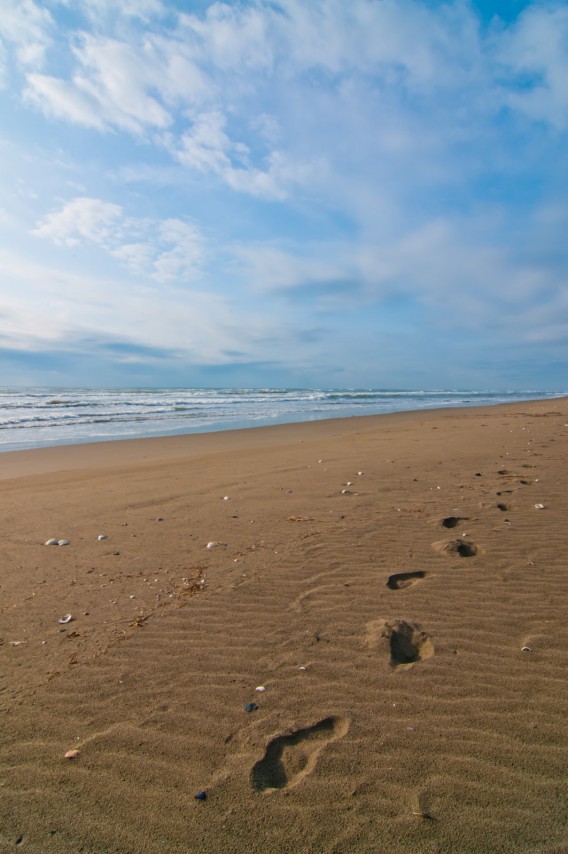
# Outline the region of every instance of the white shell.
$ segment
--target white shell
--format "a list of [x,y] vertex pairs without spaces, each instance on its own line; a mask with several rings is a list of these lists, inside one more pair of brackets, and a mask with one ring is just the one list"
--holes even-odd
[[544,509],[544,505],[542,503],[538,503],[534,505],[536,509]]
[[224,501],[228,501],[230,500],[230,496],[226,495],[223,498]]
[[80,754],[80,750],[78,749],[72,749],[70,750],[69,750],[65,753],[64,758],[70,760],[74,759]]
[[58,545],[59,543],[59,541],[57,539],[53,538],[46,541],[44,545],[48,546],[53,545]]
[[212,541],[207,544],[206,548],[210,550],[215,548],[218,544],[216,542]]
[[265,692],[265,690],[266,690],[264,686],[257,686],[255,690],[260,693]]
[[72,615],[69,613],[64,616],[60,618],[59,618],[58,622],[61,624],[65,624],[69,623],[72,619]]
[[107,535],[101,535],[103,534],[99,535],[97,539],[100,541],[106,540],[107,539]]
[[59,540],[57,544],[60,546],[65,546],[70,544],[70,541],[65,539],[61,539],[63,540]]

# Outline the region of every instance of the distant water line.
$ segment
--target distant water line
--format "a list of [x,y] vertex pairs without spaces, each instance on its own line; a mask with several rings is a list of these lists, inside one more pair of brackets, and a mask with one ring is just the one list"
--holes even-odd
[[187,389],[171,388],[106,389],[102,388],[0,388],[0,451],[122,439],[216,431],[277,424],[446,407],[484,405],[535,399],[550,399],[566,395],[561,391],[510,391],[342,389],[242,388]]

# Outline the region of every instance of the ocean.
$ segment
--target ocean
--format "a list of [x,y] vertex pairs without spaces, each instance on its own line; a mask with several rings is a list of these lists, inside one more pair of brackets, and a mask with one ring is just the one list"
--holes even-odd
[[534,399],[548,399],[566,395],[567,391],[464,391],[352,389],[267,389],[131,388],[114,389],[94,388],[0,388],[0,451],[14,450],[110,440],[216,431],[291,422],[302,422],[331,418],[445,407],[483,405]]

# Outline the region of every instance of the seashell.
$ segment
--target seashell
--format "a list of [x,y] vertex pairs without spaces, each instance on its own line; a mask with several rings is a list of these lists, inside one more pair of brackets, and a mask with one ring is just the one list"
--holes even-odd
[[70,541],[65,539],[61,539],[63,540],[60,540],[56,543],[60,546],[65,546],[70,544]]
[[102,534],[97,537],[98,541],[103,541],[107,539],[108,538],[107,535],[104,535]]
[[266,688],[263,686],[257,686],[255,690],[257,690],[255,691],[261,693],[265,692]]
[[352,486],[353,484],[354,483],[350,481],[345,484],[348,486]]
[[209,541],[206,547],[207,549],[211,550],[217,547],[218,543],[213,541],[210,542]]
[[58,622],[61,624],[65,624],[69,623],[72,619],[72,615],[69,613],[63,616],[64,617],[59,618]]
[[70,750],[69,750],[65,753],[64,758],[70,760],[74,759],[80,754],[80,750],[78,749],[72,749]]
[[54,545],[58,545],[59,543],[58,539],[52,538],[50,539],[44,543],[44,545],[49,546]]
[[343,489],[341,492],[341,494],[346,495],[350,495],[351,493],[352,492],[348,489]]
[[536,509],[545,509],[543,504],[541,503],[537,503],[534,505]]
[[521,651],[526,652],[532,652],[532,648],[528,647],[529,646],[526,646],[522,647]]
[[228,501],[230,500],[230,496],[226,495],[223,498],[224,501]]
[[359,471],[357,472],[358,476],[363,476],[364,472],[363,471]]

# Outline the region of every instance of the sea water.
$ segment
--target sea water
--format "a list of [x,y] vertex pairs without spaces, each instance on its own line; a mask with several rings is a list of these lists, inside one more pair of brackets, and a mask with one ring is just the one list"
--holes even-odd
[[0,450],[11,450],[120,439],[216,431],[291,422],[303,422],[330,418],[457,406],[483,405],[563,396],[567,392],[506,391],[338,389],[226,388],[203,389],[195,388],[0,388]]

